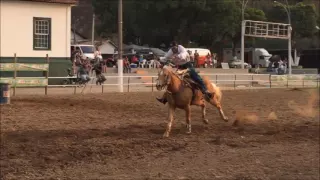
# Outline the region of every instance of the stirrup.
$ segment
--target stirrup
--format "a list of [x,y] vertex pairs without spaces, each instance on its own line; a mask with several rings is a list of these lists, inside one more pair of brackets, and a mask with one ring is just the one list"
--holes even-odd
[[163,98],[155,98],[161,103],[166,104],[167,100]]
[[213,97],[213,93],[207,91],[204,93],[202,94],[204,95],[206,99],[211,99]]

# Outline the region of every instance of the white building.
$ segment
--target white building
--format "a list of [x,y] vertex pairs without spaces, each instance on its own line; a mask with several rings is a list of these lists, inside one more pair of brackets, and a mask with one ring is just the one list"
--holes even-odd
[[71,7],[76,4],[78,0],[0,0],[0,58],[11,57],[16,53],[18,57],[33,58],[45,57],[47,53],[50,58],[70,58],[71,22]]
[[[49,77],[67,76],[66,69],[72,66],[70,59],[71,21],[71,7],[76,4],[78,0],[0,0],[0,55],[1,63],[12,63],[14,60],[14,54],[16,54],[18,63],[45,63],[47,53],[50,59],[49,70]],[[18,72],[18,77],[43,77],[43,72]],[[2,72],[0,77],[13,77],[13,72]],[[62,79],[49,79],[49,84],[59,84]]]

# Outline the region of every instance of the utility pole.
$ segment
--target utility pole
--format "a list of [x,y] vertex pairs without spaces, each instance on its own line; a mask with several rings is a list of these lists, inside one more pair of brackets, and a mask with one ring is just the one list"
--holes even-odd
[[249,0],[242,0],[242,9],[241,7],[242,13],[241,11],[242,15],[241,28],[241,68],[244,69],[244,47],[245,49],[244,45],[245,47],[244,39],[245,29],[245,25],[244,14],[246,6]]
[[94,41],[95,27],[95,13],[93,8],[92,24],[92,37],[91,35],[92,39],[92,44],[94,47]]
[[[277,1],[275,1],[273,2],[283,7],[285,10],[286,11],[289,25],[288,30],[289,39],[288,40],[288,74],[291,75],[292,73],[292,62],[293,62],[291,53],[292,49],[292,45],[291,38],[292,40],[291,36],[292,34],[291,17],[291,13],[290,8],[288,2],[288,0],[284,0],[286,1],[286,5],[283,4]],[[295,49],[295,53],[296,55],[296,51]]]
[[118,11],[118,82],[119,92],[123,92],[123,58],[122,60],[123,52],[123,32],[122,34],[123,28],[123,5],[122,0],[119,0]]

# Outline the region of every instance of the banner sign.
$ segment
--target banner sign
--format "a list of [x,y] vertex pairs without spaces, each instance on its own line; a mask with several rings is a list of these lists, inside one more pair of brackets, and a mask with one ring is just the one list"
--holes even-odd
[[48,84],[48,80],[43,78],[18,78],[15,80],[12,78],[0,78],[0,83],[7,83],[11,84],[12,87],[16,86],[17,87],[24,87],[29,86],[27,87],[38,86],[47,86]]
[[0,63],[0,71],[32,71],[48,71],[49,67],[49,64],[39,64],[21,63]]

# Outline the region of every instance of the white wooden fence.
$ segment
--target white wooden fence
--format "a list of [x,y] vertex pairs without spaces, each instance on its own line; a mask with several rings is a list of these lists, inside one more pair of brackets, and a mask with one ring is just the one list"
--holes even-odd
[[[319,88],[320,86],[319,75],[315,74],[284,75],[255,74],[199,74],[209,77],[210,81],[218,85],[222,89],[250,89],[273,88],[291,88],[295,87],[300,88]],[[157,76],[146,76],[134,75],[132,76],[123,76],[124,80],[124,92],[130,92],[135,91],[133,87],[140,87],[140,91],[156,91],[155,87]],[[95,83],[95,77],[91,77],[92,80],[87,84],[87,88],[102,88],[99,90],[101,93],[113,91],[111,92],[117,91],[118,84],[117,82],[118,76],[106,76],[107,80],[104,84],[97,86]],[[62,91],[73,88],[72,93],[76,94],[79,87],[79,85],[69,84],[71,85],[48,85],[47,87],[49,90],[58,88]],[[64,79],[77,78],[75,77],[47,77],[50,79],[61,79],[61,81]],[[17,88],[17,91],[28,88],[27,86],[23,88]],[[46,94],[51,94],[47,91],[42,91]]]

